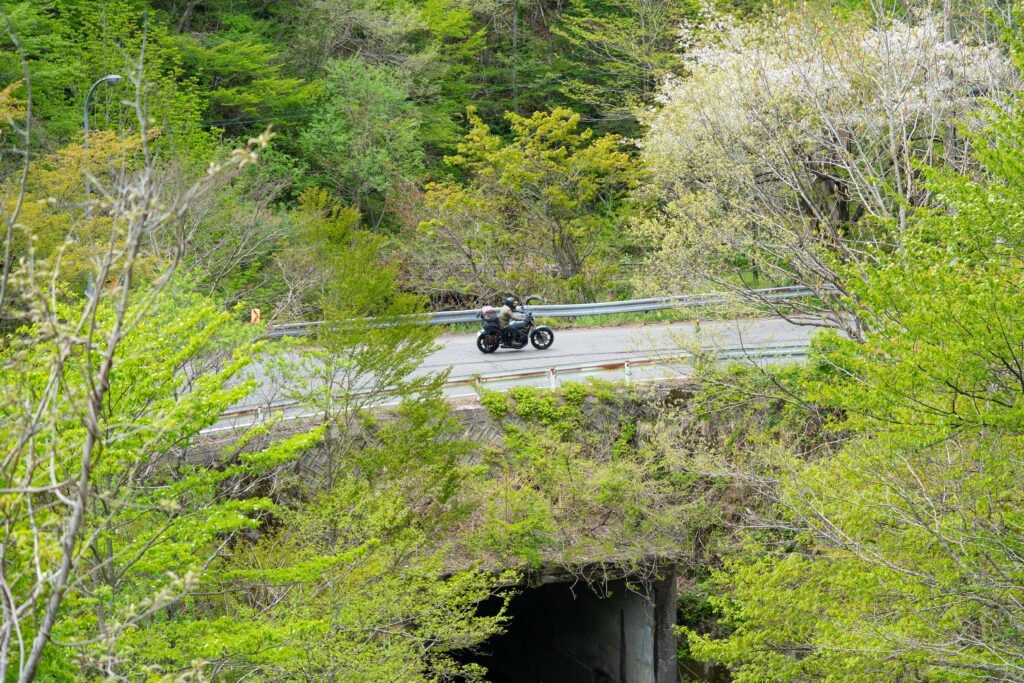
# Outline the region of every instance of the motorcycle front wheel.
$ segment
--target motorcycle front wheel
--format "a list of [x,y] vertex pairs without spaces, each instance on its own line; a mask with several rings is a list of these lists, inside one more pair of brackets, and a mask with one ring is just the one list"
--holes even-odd
[[536,349],[541,350],[549,348],[553,342],[554,335],[552,331],[547,329],[534,329],[530,335],[530,342]]
[[493,353],[500,346],[500,337],[496,334],[485,334],[477,336],[477,346],[480,351],[484,353]]

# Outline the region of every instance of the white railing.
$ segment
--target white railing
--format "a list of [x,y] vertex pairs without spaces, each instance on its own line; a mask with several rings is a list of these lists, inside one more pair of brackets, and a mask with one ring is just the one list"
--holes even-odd
[[[669,357],[655,356],[606,361],[598,363],[558,365],[545,368],[535,368],[512,372],[480,373],[449,378],[444,386],[449,400],[479,396],[484,389],[504,389],[516,386],[539,386],[544,388],[555,389],[566,381],[591,377],[628,383],[654,381],[665,378],[667,370],[676,369],[667,376],[679,376],[678,366],[693,362],[695,355],[687,353]],[[221,414],[219,422],[201,432],[207,434],[249,426],[270,415],[281,413],[287,421],[316,417],[303,402],[298,400],[279,400],[256,406],[244,406]],[[701,356],[712,361],[747,360],[772,362],[805,360],[808,345],[783,345],[779,346],[739,347],[704,351]],[[398,403],[393,397],[394,387],[377,392],[382,399],[373,405],[384,407]],[[467,388],[467,394],[450,393],[461,387]]]

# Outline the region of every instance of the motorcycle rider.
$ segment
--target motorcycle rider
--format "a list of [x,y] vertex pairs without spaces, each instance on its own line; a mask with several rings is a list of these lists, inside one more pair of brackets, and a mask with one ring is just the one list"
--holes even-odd
[[512,330],[522,327],[525,323],[512,322],[524,320],[521,316],[515,312],[515,299],[510,296],[505,299],[505,301],[499,312],[499,329],[501,333],[502,345],[507,346],[510,342]]

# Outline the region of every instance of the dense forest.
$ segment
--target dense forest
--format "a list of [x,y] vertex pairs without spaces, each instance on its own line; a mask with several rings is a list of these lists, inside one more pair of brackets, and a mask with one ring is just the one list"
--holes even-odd
[[[0,0],[0,540],[0,668],[6,681],[488,681],[488,671],[467,654],[510,626],[505,606],[536,569],[557,564],[572,573],[603,558],[653,578],[667,559],[680,570],[679,662],[720,681],[1024,681],[1024,315],[1024,110],[1021,103],[1024,5],[996,0]],[[479,306],[505,299],[573,303],[710,291],[728,292],[745,315],[773,315],[818,329],[805,364],[763,367],[696,362],[688,390],[656,402],[631,388],[594,382],[545,391],[480,392],[502,443],[470,443],[442,391],[448,370],[420,371],[440,332],[422,322],[428,311]],[[328,321],[310,344],[267,339],[267,323]],[[223,416],[256,396],[259,385],[277,387],[251,424],[223,428]],[[754,290],[801,284],[811,296],[782,302]],[[293,421],[271,408],[281,398],[306,406],[308,419]]]
[[[33,79],[34,142],[39,153],[67,153],[82,140],[82,108],[86,91],[99,75],[121,72],[125,81],[96,91],[90,116],[93,131],[138,131],[132,96],[141,78],[145,85],[144,105],[167,182],[183,187],[196,179],[214,151],[272,128],[277,137],[255,170],[223,176],[201,205],[190,209],[196,227],[183,262],[201,290],[225,302],[255,304],[276,320],[320,316],[309,275],[280,254],[303,243],[303,192],[321,190],[352,216],[353,227],[381,236],[384,256],[401,262],[401,288],[428,297],[435,305],[472,304],[508,293],[578,301],[629,292],[627,267],[640,253],[625,229],[637,176],[635,137],[640,133],[635,111],[652,103],[659,82],[682,69],[676,50],[676,26],[687,17],[699,15],[696,5],[674,2],[546,3],[438,2],[6,2],[8,21],[21,50],[6,51],[2,68],[8,81],[17,80],[22,56]],[[537,168],[502,166],[517,151],[539,161]],[[114,152],[101,149],[99,136],[86,160],[100,164]],[[574,154],[561,160],[563,146]]]

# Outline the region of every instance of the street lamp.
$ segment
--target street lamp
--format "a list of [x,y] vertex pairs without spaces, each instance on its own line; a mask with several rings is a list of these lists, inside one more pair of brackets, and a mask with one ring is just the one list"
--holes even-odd
[[[108,74],[92,84],[86,96],[83,110],[84,114],[83,122],[84,126],[84,149],[88,151],[89,113],[89,102],[92,95],[96,88],[101,84],[115,85],[119,83],[124,79],[120,74]],[[86,175],[86,212],[87,220],[91,215],[91,207],[89,201],[91,193],[91,186]],[[86,294],[88,295],[92,294],[93,284],[91,272],[87,277]]]
[[99,85],[104,83],[114,85],[120,83],[123,79],[122,75],[114,74],[109,74],[95,81],[89,90],[85,99],[84,108],[84,148],[88,150],[89,114],[89,101],[94,91]]

